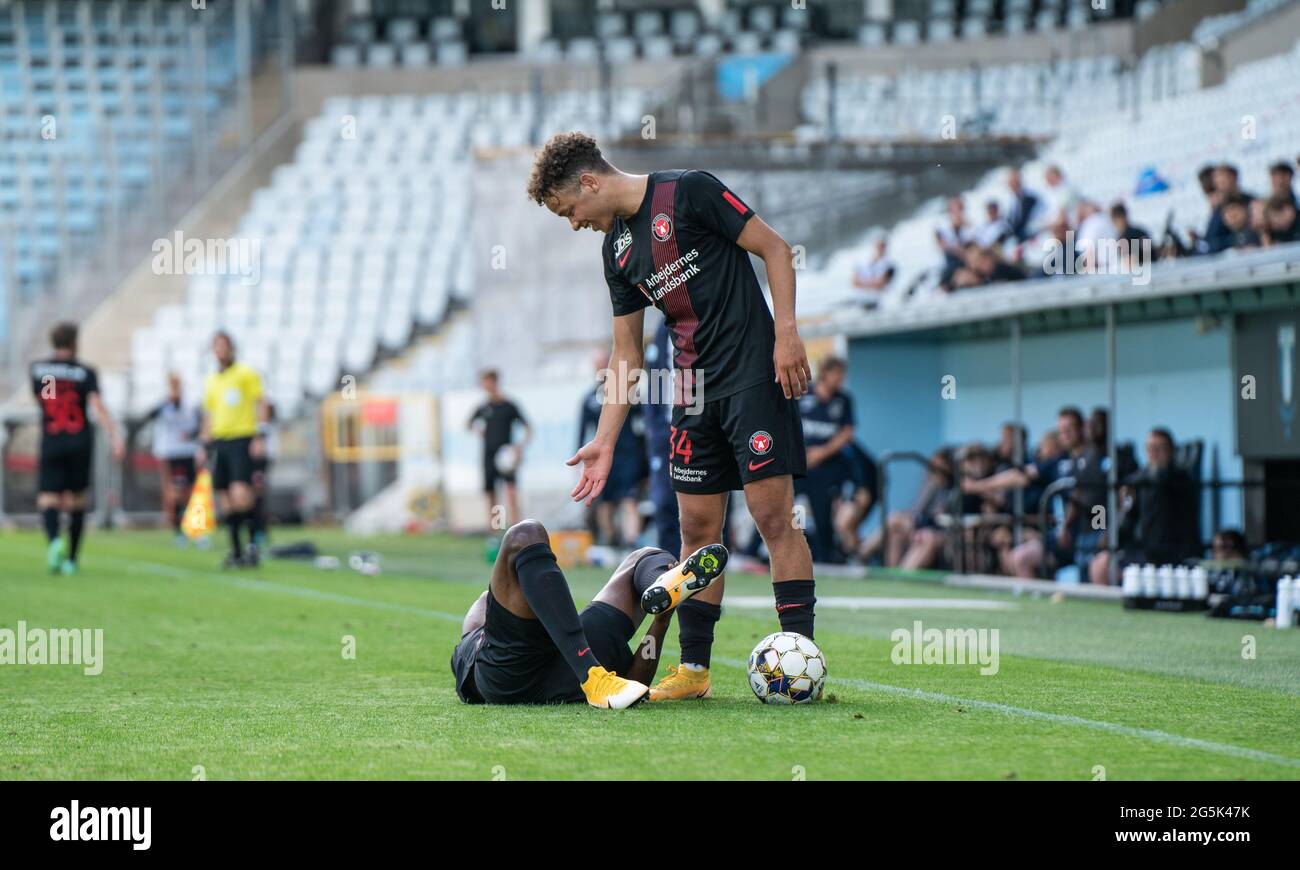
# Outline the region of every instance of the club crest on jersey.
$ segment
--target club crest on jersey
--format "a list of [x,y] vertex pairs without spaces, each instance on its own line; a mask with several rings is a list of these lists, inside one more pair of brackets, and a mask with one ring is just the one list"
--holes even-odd
[[652,233],[657,241],[662,242],[666,242],[672,237],[673,231],[673,224],[671,219],[665,214],[661,213],[654,218],[651,225]]
[[616,259],[622,260],[623,254],[632,246],[632,234],[630,229],[625,229],[617,238],[614,244],[614,255]]
[[768,453],[772,448],[772,437],[768,432],[760,430],[752,434],[749,440],[749,447],[752,453],[762,456]]

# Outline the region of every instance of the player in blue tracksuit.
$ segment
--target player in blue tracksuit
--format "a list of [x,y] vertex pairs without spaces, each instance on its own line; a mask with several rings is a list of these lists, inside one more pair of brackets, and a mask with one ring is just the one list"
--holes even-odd
[[799,405],[807,454],[807,477],[796,482],[796,491],[809,499],[814,527],[808,536],[814,562],[843,562],[836,540],[834,524],[833,503],[841,495],[845,481],[851,478],[850,464],[842,454],[843,449],[853,441],[854,417],[851,397],[843,389],[847,371],[845,362],[837,357],[829,357],[822,361],[812,389],[801,398]]
[[645,364],[653,388],[645,398],[643,413],[646,454],[649,462],[649,492],[655,507],[654,520],[660,548],[671,553],[679,553],[682,547],[677,499],[671,483],[668,464],[662,447],[670,440],[673,396],[670,388],[673,365],[672,333],[665,320],[661,320],[650,345],[645,349]]

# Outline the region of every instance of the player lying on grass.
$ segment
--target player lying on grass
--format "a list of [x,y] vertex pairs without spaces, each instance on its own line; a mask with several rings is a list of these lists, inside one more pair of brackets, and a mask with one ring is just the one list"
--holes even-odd
[[[492,570],[489,587],[468,610],[450,663],[459,696],[464,703],[533,704],[585,702],[595,707],[621,710],[646,699],[672,611],[678,604],[706,587],[723,572],[727,554],[721,544],[711,544],[692,554],[679,568],[677,556],[656,548],[642,548],[626,557],[590,604],[579,614],[564,576],[549,545],[549,534],[540,522],[528,519],[507,530]],[[647,612],[656,616],[635,654],[628,646]]]

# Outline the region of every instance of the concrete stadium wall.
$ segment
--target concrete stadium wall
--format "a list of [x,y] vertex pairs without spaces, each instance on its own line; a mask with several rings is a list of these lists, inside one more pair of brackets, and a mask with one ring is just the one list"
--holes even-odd
[[1218,53],[1225,75],[1242,64],[1289,51],[1300,38],[1300,3],[1291,3],[1261,18],[1225,39]]
[[[346,69],[324,65],[297,67],[294,82],[295,111],[300,120],[316,117],[326,97],[345,95],[362,96],[416,95],[476,92],[517,91],[530,89],[535,71],[541,73],[543,86],[548,90],[596,90],[601,83],[599,65],[577,63],[531,64],[509,58],[500,60],[478,59],[464,67],[433,67],[418,69]],[[642,60],[618,65],[613,71],[614,86],[662,87],[673,83],[700,62],[695,59],[683,57],[652,61]]]
[[[874,452],[907,449],[927,453],[941,445],[996,440],[999,425],[1012,417],[1010,340],[951,340],[913,339],[862,339],[850,341],[850,384],[857,406],[860,438]],[[1117,405],[1114,427],[1119,441],[1133,441],[1142,462],[1142,445],[1149,428],[1166,425],[1178,440],[1202,439],[1205,443],[1204,477],[1211,473],[1211,456],[1217,455],[1221,477],[1241,478],[1242,460],[1236,455],[1231,328],[1228,323],[1201,334],[1192,318],[1120,326],[1117,335]],[[1101,328],[1025,335],[1021,349],[1022,406],[1032,445],[1044,431],[1054,426],[1057,409],[1067,404],[1077,405],[1085,412],[1106,402],[1105,335]],[[891,506],[910,506],[920,482],[920,471],[900,464],[892,473]],[[1222,522],[1233,526],[1242,523],[1242,498],[1231,490],[1221,498]],[[941,377],[956,377],[956,399],[941,399]],[[1205,496],[1202,516],[1209,518],[1209,496]]]

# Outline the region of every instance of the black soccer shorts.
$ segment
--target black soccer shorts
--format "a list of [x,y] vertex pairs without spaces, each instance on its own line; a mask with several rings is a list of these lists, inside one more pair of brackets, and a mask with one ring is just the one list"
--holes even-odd
[[797,399],[786,399],[778,382],[768,381],[747,388],[724,398],[704,402],[698,414],[689,413],[691,406],[675,406],[669,446],[669,471],[673,489],[679,493],[710,494],[742,489],[745,484],[770,477],[785,475],[802,478],[806,471],[806,453]]
[[[539,620],[520,618],[498,603],[489,591],[484,626],[465,635],[452,654],[451,665],[462,700],[475,704],[477,697],[490,704],[549,704],[584,702],[585,696],[575,675]],[[595,658],[607,670],[625,675],[634,655],[628,644],[637,629],[626,613],[604,602],[592,602],[579,613],[583,629]],[[472,675],[473,692],[466,686]]]
[[230,439],[221,439],[212,441],[213,465],[212,474],[214,491],[223,491],[229,489],[230,485],[235,483],[252,484],[253,466],[250,448],[252,437]]
[[83,492],[89,488],[93,458],[93,444],[84,442],[73,444],[42,444],[38,472],[38,492],[44,493]]

